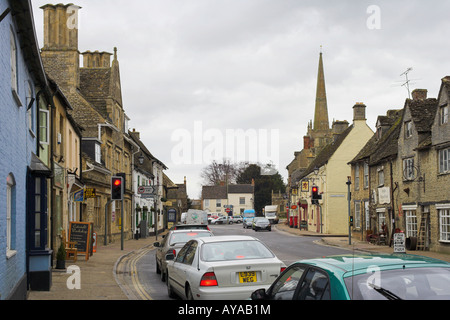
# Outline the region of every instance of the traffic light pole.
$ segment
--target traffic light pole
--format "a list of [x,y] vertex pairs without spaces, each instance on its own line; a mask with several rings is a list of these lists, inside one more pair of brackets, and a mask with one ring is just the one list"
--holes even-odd
[[348,221],[349,245],[351,245],[351,222],[350,224],[351,216],[351,194],[350,187],[352,183],[351,182],[351,177],[348,177],[348,181],[346,183],[348,187]]
[[124,217],[123,198],[121,201],[121,249],[123,252],[124,248]]

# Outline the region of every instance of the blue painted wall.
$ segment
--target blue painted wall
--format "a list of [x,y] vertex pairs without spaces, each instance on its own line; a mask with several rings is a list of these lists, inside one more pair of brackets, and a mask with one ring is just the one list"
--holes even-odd
[[[36,92],[32,75],[29,71],[21,50],[22,45],[18,36],[16,23],[10,12],[5,19],[0,22],[0,300],[7,299],[14,291],[16,287],[26,277],[26,181],[27,167],[31,160],[31,152],[36,153],[36,143],[34,134],[28,129],[27,103],[29,103],[28,92],[29,85],[35,98]],[[16,183],[14,192],[13,215],[13,231],[12,248],[15,254],[7,258],[6,245],[6,181],[9,174],[13,175]],[[20,108],[13,96],[11,88],[10,53],[10,38],[11,28],[14,32],[18,51],[17,59],[18,77],[18,94],[22,103]],[[9,4],[7,0],[0,0],[0,15],[8,8]],[[36,102],[33,108],[36,117]]]

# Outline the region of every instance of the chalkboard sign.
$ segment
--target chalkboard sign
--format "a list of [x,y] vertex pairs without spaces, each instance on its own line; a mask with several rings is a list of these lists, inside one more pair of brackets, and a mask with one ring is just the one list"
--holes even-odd
[[90,223],[76,222],[71,222],[69,230],[69,238],[71,242],[76,242],[77,253],[86,254],[86,260],[90,259],[89,258],[90,240],[91,231],[90,233]]

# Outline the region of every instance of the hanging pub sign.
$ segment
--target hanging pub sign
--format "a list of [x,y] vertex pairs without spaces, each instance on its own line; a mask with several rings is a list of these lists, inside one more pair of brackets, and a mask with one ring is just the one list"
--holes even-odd
[[309,181],[307,180],[305,180],[301,182],[301,192],[309,192]]
[[84,200],[84,189],[82,189],[74,193],[74,202],[83,202]]
[[94,188],[86,188],[84,191],[84,199],[96,198],[97,197],[96,194],[96,189]]

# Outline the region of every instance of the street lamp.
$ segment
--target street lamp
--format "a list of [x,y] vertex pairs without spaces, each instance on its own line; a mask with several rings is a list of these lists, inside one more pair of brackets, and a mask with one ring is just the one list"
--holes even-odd
[[145,159],[142,153],[141,153],[139,157],[138,158],[139,163],[142,165],[143,164]]

